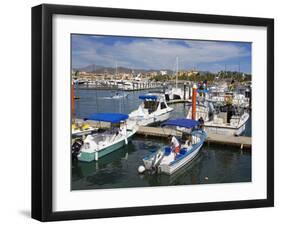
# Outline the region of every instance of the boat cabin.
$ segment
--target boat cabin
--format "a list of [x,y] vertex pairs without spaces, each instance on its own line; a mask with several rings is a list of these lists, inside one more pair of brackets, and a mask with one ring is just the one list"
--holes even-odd
[[142,107],[147,110],[149,114],[156,111],[156,110],[160,110],[168,108],[167,104],[164,100],[164,99],[165,98],[160,95],[146,94],[148,95],[143,95],[139,96],[139,99],[143,100],[143,105]]

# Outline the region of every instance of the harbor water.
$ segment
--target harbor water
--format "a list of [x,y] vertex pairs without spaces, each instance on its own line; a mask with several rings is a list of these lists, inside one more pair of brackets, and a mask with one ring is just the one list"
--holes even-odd
[[[72,169],[72,179],[71,190],[90,189],[123,188],[132,187],[160,186],[175,185],[209,184],[216,183],[251,182],[251,152],[241,150],[237,147],[233,147],[221,145],[204,145],[199,154],[190,165],[186,166],[170,176],[166,175],[150,174],[147,173],[143,175],[138,174],[138,167],[143,164],[141,159],[148,153],[168,144],[166,139],[162,139],[146,138],[138,136],[134,136],[131,142],[124,147],[100,159],[89,163],[81,162],[73,162]],[[139,95],[147,92],[141,91],[128,92],[128,97],[117,99],[110,98],[118,91],[85,89],[75,89],[75,96],[80,98],[75,101],[75,116],[78,118],[85,118],[90,114],[96,112],[108,112],[129,113],[137,108],[141,102],[138,98]],[[171,118],[182,117],[186,117],[187,104],[170,105],[174,108]],[[251,119],[246,126],[245,136],[251,136]]]

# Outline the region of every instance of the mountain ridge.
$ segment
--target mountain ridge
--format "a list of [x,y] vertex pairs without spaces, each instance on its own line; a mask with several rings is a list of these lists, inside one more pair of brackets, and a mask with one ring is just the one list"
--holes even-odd
[[[112,67],[107,67],[99,65],[93,64],[91,64],[84,67],[78,68],[73,68],[74,71],[80,71],[98,73],[103,73],[108,72],[106,73],[112,74],[116,73],[116,68]],[[167,71],[168,74],[172,74],[173,72],[172,70],[168,69],[143,69],[129,68],[120,66],[118,67],[117,68],[117,73],[130,73],[134,72],[135,74],[142,73],[149,73],[154,72]]]

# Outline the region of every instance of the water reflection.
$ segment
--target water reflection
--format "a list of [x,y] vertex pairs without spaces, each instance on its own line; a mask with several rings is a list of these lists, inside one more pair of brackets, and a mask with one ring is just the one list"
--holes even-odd
[[216,183],[247,182],[251,182],[251,155],[247,152],[242,152],[238,149],[229,147],[226,151],[223,146],[209,145],[211,146],[204,145],[199,155],[188,165],[184,167],[172,175],[146,173],[140,176],[137,171],[138,166],[142,164],[142,157],[150,151],[156,150],[161,146],[166,145],[165,140],[146,139],[136,137],[133,141],[126,146],[102,158],[97,162],[84,163],[80,162],[73,163],[72,174],[72,189],[95,189],[136,187],[157,186],[180,185],[205,184]]
[[[209,145],[204,145],[196,159],[182,169],[170,176],[166,175],[149,174],[139,175],[137,170],[139,165],[142,165],[142,158],[150,151],[154,151],[166,144],[166,140],[148,139],[134,136],[133,141],[126,146],[102,158],[97,162],[84,163],[82,162],[74,162],[72,168],[72,189],[94,189],[117,188],[157,186],[220,183],[243,182],[247,182],[251,181],[251,154],[247,152],[242,152],[237,148],[227,146]],[[76,117],[83,118],[94,112],[116,112],[129,113],[137,108],[141,102],[137,97],[147,91],[140,91],[130,92],[127,98],[114,99],[108,98],[113,95],[115,91],[89,90],[77,89],[74,94],[81,98],[75,102],[75,109]],[[186,116],[188,106],[184,104],[172,105],[174,109],[171,116],[173,118]],[[246,128],[246,135],[251,136],[251,119]]]

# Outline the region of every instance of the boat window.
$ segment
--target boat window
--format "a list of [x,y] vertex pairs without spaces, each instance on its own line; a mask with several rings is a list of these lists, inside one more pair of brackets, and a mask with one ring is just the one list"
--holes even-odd
[[145,101],[144,103],[144,107],[146,110],[147,108],[149,112],[153,112],[157,110],[158,102],[159,101]]
[[89,149],[90,147],[90,145],[87,141],[85,144],[84,142],[84,147],[85,149]]
[[166,104],[163,102],[161,102],[161,109],[163,109],[167,108]]

